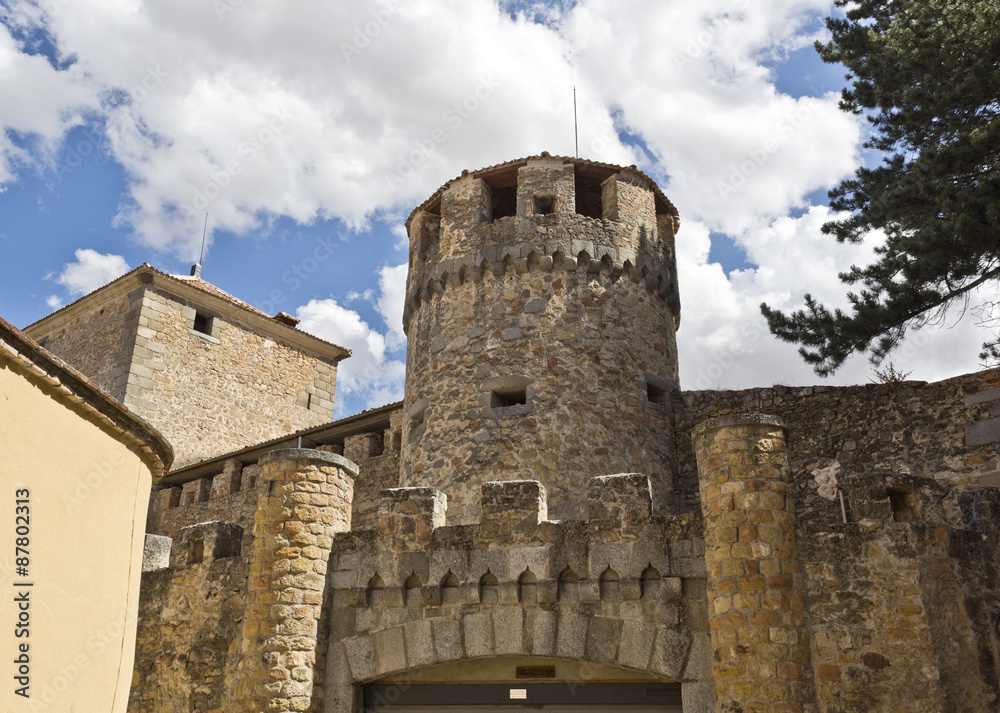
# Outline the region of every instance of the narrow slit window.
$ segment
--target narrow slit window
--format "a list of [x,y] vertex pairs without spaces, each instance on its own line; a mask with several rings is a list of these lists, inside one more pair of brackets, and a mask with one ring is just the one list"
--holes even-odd
[[409,432],[408,436],[410,440],[416,439],[422,434],[425,420],[425,410],[421,408],[418,412],[411,416],[409,423]]
[[203,538],[199,538],[194,540],[191,544],[189,556],[189,564],[198,564],[204,561],[205,542]]

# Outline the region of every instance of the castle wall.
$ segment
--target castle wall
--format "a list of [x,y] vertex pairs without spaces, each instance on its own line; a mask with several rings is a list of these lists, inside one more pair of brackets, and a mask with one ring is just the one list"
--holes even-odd
[[332,419],[336,364],[256,333],[242,324],[217,315],[213,317],[210,336],[192,329],[197,307],[150,285],[143,294],[141,315],[148,323],[139,329],[125,400],[126,405],[156,426],[173,445],[178,456],[175,467],[181,466],[328,421]]
[[97,304],[89,311],[82,314],[73,322],[45,335],[44,347],[86,375],[94,384],[119,401],[124,400],[128,371],[132,358],[132,343],[139,326],[144,326],[140,314],[142,290],[138,289]]
[[[946,487],[945,510],[949,526],[962,526],[955,495],[962,490],[986,486],[1000,486],[1000,462],[996,453],[1000,437],[1000,370],[989,370],[933,383],[908,382],[892,385],[868,385],[841,387],[775,387],[734,391],[684,391],[675,408],[678,468],[678,497],[682,511],[698,510],[697,468],[689,430],[706,419],[733,413],[768,413],[779,417],[789,427],[788,455],[799,527],[843,522],[837,488],[851,476],[886,470],[930,478]],[[848,519],[854,519],[847,503]]]
[[677,386],[676,321],[678,314],[671,297],[677,290],[672,238],[659,240],[653,187],[624,170],[604,181],[604,198],[615,219],[597,219],[574,213],[573,163],[537,158],[518,169],[516,215],[491,220],[488,184],[473,176],[464,176],[442,194],[440,223],[424,212],[411,222],[411,267],[404,323],[408,330],[405,420],[403,430],[401,485],[431,485],[448,494],[449,520],[459,525],[476,521],[481,483],[501,479],[537,479],[547,487],[553,517],[580,518],[585,511],[585,479],[594,472],[646,472],[652,479],[656,512],[671,511],[673,482],[672,395]]
[[194,551],[195,545],[225,527],[225,523],[206,523],[188,529],[183,536],[175,535],[168,568],[143,573],[140,594],[135,665],[127,713],[189,713],[193,711],[224,711],[237,673],[238,647],[247,593],[249,566],[247,550],[207,551]]
[[589,520],[555,523],[546,520],[545,489],[535,481],[509,481],[484,484],[479,524],[454,526],[445,521],[443,494],[431,488],[402,488],[385,493],[377,531],[354,531],[335,536],[329,576],[332,619],[326,678],[326,711],[352,712],[354,684],[400,676],[406,681],[412,671],[445,663],[493,657],[544,657],[583,664],[557,667],[558,677],[571,680],[572,672],[588,674],[587,663],[634,671],[635,680],[679,681],[683,683],[685,713],[709,713],[715,709],[708,644],[704,550],[698,517],[652,517],[649,485],[644,476],[623,475],[593,478],[588,487]]

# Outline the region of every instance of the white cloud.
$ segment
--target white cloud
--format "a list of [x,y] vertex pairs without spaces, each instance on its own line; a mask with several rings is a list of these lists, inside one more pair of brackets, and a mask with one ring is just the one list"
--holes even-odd
[[358,403],[368,406],[378,406],[401,399],[406,366],[403,361],[387,357],[385,337],[370,327],[357,312],[345,308],[332,299],[319,300],[315,299],[298,308],[296,316],[301,320],[299,326],[301,330],[352,350],[352,356],[341,363],[338,369],[337,387],[338,393],[336,417],[341,417],[350,413],[344,411],[346,400],[352,405]]
[[[98,98],[84,73],[75,65],[65,69],[56,69],[42,56],[25,53],[23,43],[15,39],[8,26],[23,26],[33,21],[30,16],[0,7],[0,96],[4,97],[0,105],[0,191],[15,178],[19,169],[37,161],[51,163],[67,131],[83,122],[83,114],[98,106]],[[13,134],[22,137],[15,141]]]
[[[27,53],[0,25],[0,96],[0,126],[39,136],[34,152],[50,156],[71,126],[90,111],[112,158],[125,168],[129,186],[117,222],[133,228],[139,243],[190,258],[197,256],[204,210],[212,212],[211,228],[246,234],[283,215],[300,222],[336,217],[357,229],[374,219],[386,222],[401,246],[407,242],[400,220],[439,185],[462,171],[544,151],[573,154],[572,87],[577,86],[581,155],[610,163],[638,164],[658,181],[682,214],[678,245],[684,319],[679,338],[683,386],[744,386],[818,381],[791,346],[776,342],[767,331],[757,305],[763,300],[781,309],[795,309],[807,291],[829,305],[845,304],[837,272],[870,259],[872,246],[841,246],[818,232],[829,211],[809,204],[808,195],[834,186],[856,168],[863,124],[838,108],[836,95],[792,97],[778,90],[769,62],[814,41],[829,0],[703,0],[695,4],[655,0],[579,0],[573,3],[499,3],[501,8],[525,7],[527,15],[512,19],[492,0],[370,0],[348,3],[210,3],[187,0],[148,0],[125,10],[113,0],[75,0],[46,15],[26,0],[13,0],[5,17],[12,26],[43,25],[72,65],[60,70]],[[357,291],[375,306],[387,329],[375,328],[334,300],[313,300],[299,310],[307,326],[358,351],[341,369],[341,388],[373,405],[386,394],[398,395],[402,376],[402,313],[406,266],[382,266],[377,291]],[[969,318],[952,330],[924,329],[908,365],[920,379],[971,369],[983,335]],[[728,233],[746,252],[754,268],[727,275],[708,259],[712,231]],[[0,186],[35,155],[0,135]],[[838,374],[837,383],[868,380],[869,366],[857,358]],[[620,141],[619,130],[635,136],[648,151]]]
[[[775,340],[758,310],[761,302],[786,311],[803,307],[802,295],[809,293],[829,307],[847,308],[846,288],[836,276],[854,264],[867,264],[874,256],[872,245],[840,245],[820,232],[820,226],[831,217],[827,207],[815,207],[799,218],[782,217],[767,227],[740,235],[740,242],[747,247],[749,259],[760,267],[733,272],[727,277],[718,263],[708,263],[709,230],[704,224],[687,222],[678,236],[678,266],[683,318],[677,335],[682,389],[746,388],[756,386],[866,383],[872,379],[872,367],[864,356],[854,356],[830,379],[820,379],[796,352],[798,347]],[[926,327],[911,334],[890,358],[898,369],[912,372],[910,378],[931,381],[977,369],[977,351],[986,334],[968,317],[956,325],[954,321]]]
[[91,249],[79,249],[75,251],[76,262],[67,263],[56,278],[56,282],[65,287],[73,295],[81,295],[89,293],[128,272],[130,268],[122,256],[110,254],[103,254]]
[[408,264],[404,264],[395,267],[383,266],[379,271],[379,284],[380,294],[374,304],[378,312],[388,327],[386,337],[388,349],[394,350],[402,347],[405,343],[406,337],[403,331],[402,319],[403,315],[408,269]]
[[59,309],[62,305],[62,301],[57,295],[51,295],[46,298],[46,304],[49,308],[54,310]]

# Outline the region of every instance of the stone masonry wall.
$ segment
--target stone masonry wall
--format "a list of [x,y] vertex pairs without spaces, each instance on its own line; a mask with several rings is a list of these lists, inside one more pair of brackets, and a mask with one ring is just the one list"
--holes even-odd
[[241,324],[214,317],[210,336],[192,330],[196,308],[150,286],[142,297],[142,316],[148,320],[145,327],[140,326],[125,404],[152,423],[172,444],[176,452],[175,468],[328,421],[332,418],[336,365],[256,333]]
[[927,711],[937,713],[981,713],[998,710],[997,679],[996,600],[986,603],[982,593],[997,591],[996,554],[975,550],[990,537],[984,533],[947,528],[941,504],[945,489],[929,479],[893,474],[875,474],[855,478],[846,485],[857,521],[807,533],[802,540],[802,558],[808,585],[810,616],[819,703],[830,713]]
[[684,391],[675,408],[677,443],[679,499],[682,511],[698,509],[696,465],[690,438],[690,428],[709,418],[734,413],[770,413],[781,418],[788,426],[790,468],[800,528],[843,522],[837,488],[850,477],[882,470],[932,478],[949,490],[944,504],[949,525],[959,527],[961,521],[955,497],[960,490],[1000,484],[998,449],[1000,435],[1000,370],[990,370],[933,383],[907,382],[891,386],[872,385],[841,387],[775,387],[737,391]]
[[815,711],[812,670],[803,581],[796,544],[794,506],[791,502],[785,429],[776,418],[764,415],[742,415],[716,418],[698,425],[693,436],[697,454],[705,528],[709,614],[719,713],[801,713]]
[[545,489],[535,481],[506,481],[483,485],[478,525],[447,525],[443,494],[431,488],[401,488],[384,494],[377,531],[353,531],[335,537],[328,581],[333,601],[325,700],[328,713],[352,712],[354,685],[433,664],[490,656],[549,656],[625,667],[664,680],[681,681],[686,713],[709,713],[715,710],[708,644],[704,553],[700,518],[691,515],[677,518],[652,517],[649,483],[645,476],[623,475],[592,479],[589,491],[589,520],[556,523],[547,521]]
[[133,682],[127,713],[228,713],[226,702],[235,678],[241,621],[244,615],[248,578],[248,556],[233,548],[216,553],[210,549],[196,552],[191,548],[220,529],[223,523],[209,523],[188,529],[183,539],[179,532],[173,543],[170,568],[142,573]]
[[478,178],[466,174],[442,194],[439,236],[430,234],[433,221],[423,213],[411,226],[411,265],[404,322],[409,334],[402,452],[401,485],[438,487],[448,495],[449,521],[459,525],[476,521],[481,483],[501,479],[537,479],[546,486],[554,518],[581,518],[587,507],[583,497],[586,477],[595,472],[647,472],[652,479],[656,513],[671,512],[673,495],[673,451],[671,403],[677,382],[675,271],[671,240],[658,241],[653,187],[637,179],[612,176],[605,183],[606,202],[614,207],[614,221],[574,214],[573,164],[550,158],[531,159],[518,172],[517,215],[493,220],[483,208],[489,188]]
[[139,311],[136,301],[141,301],[141,289],[100,304],[74,322],[46,335],[38,335],[38,339],[43,339],[45,348],[76,368],[100,388],[116,399],[123,400],[125,391],[128,367],[131,362],[131,345],[140,322]]

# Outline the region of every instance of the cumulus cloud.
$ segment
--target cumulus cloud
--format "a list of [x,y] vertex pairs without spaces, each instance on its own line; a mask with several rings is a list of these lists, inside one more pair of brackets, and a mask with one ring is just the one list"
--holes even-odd
[[380,293],[374,304],[378,312],[384,321],[388,329],[386,336],[387,346],[394,350],[404,346],[406,338],[403,329],[402,321],[408,268],[408,263],[397,266],[383,266],[379,271],[379,285]]
[[[798,355],[796,346],[777,341],[769,332],[759,309],[760,302],[788,311],[803,307],[803,295],[808,292],[829,307],[847,308],[846,289],[836,276],[854,264],[865,264],[874,257],[872,245],[840,245],[820,233],[820,226],[832,217],[827,207],[814,207],[799,218],[780,217],[767,228],[742,234],[740,242],[747,247],[749,260],[759,266],[725,274],[720,264],[708,261],[709,227],[699,222],[688,223],[678,237],[678,267],[683,315],[678,337],[681,384],[683,389],[744,388],[754,386],[868,383],[873,377],[873,367],[864,356],[854,356],[832,378],[821,380]],[[959,321],[938,322],[912,332],[890,359],[899,370],[912,372],[911,378],[932,381],[978,368],[976,357],[985,335],[972,318]]]
[[341,363],[338,369],[336,417],[345,416],[360,407],[378,406],[401,399],[405,372],[405,362],[387,356],[386,338],[362,319],[358,313],[342,306],[334,299],[315,299],[298,308],[299,329],[352,350],[352,356]]
[[65,69],[54,68],[44,56],[29,54],[23,41],[16,40],[10,28],[30,26],[33,22],[32,16],[0,7],[0,96],[5,97],[0,104],[0,191],[15,178],[19,169],[36,162],[51,163],[68,130],[82,123],[84,114],[99,105],[94,90],[84,73],[75,65]]
[[[81,295],[89,293],[128,272],[129,266],[121,255],[103,254],[91,249],[77,249],[75,253],[76,260],[65,265],[63,269],[55,279],[57,283],[63,286],[73,295]],[[46,302],[51,306],[52,297]]]
[[[89,117],[111,157],[125,169],[128,187],[116,222],[133,230],[138,243],[188,258],[197,257],[204,211],[212,212],[212,228],[247,235],[281,216],[303,223],[335,217],[357,231],[382,220],[402,246],[407,241],[399,220],[438,186],[461,171],[540,152],[573,154],[573,86],[577,86],[581,155],[610,163],[638,164],[658,181],[682,214],[678,245],[684,319],[679,338],[684,388],[817,382],[791,346],[774,341],[758,312],[759,301],[794,310],[808,291],[828,304],[844,304],[837,271],[869,261],[873,245],[840,247],[817,231],[829,210],[810,204],[809,196],[834,186],[858,166],[862,121],[838,110],[836,95],[788,96],[777,89],[772,62],[811,43],[822,30],[818,18],[832,10],[829,0],[703,0],[697,3],[665,3],[660,0],[580,0],[571,3],[510,0],[367,0],[363,2],[295,4],[145,0],[124,10],[113,0],[86,0],[42,4],[12,0],[2,16],[8,26],[44,30],[67,61],[56,66],[27,51],[5,27],[0,27],[1,92],[0,127],[33,133],[41,151],[0,133],[0,185],[11,180],[21,163],[55,150],[69,128]],[[385,324],[373,326],[335,300],[313,300],[299,309],[304,327],[357,350],[341,369],[341,392],[370,406],[398,396],[402,377],[402,307],[406,266],[382,266],[376,290],[354,296],[369,300]],[[973,356],[982,337],[968,318],[955,328],[925,328],[908,362],[918,378],[931,378],[976,366],[955,358],[959,350]],[[712,232],[726,233],[746,252],[751,268],[727,274],[708,258]],[[869,365],[857,358],[840,372],[838,382],[867,380]]]

